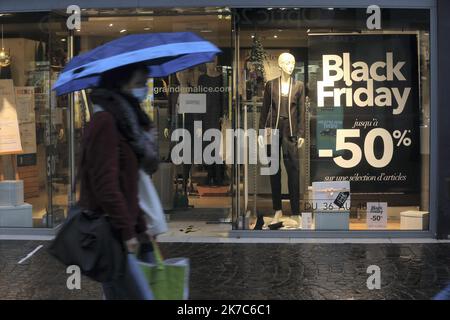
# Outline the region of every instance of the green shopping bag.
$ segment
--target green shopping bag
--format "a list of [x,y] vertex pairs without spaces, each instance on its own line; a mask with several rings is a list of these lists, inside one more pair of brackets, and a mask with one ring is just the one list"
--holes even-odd
[[156,241],[152,241],[154,249],[154,254],[156,263],[148,263],[140,261],[138,262],[152,290],[155,300],[184,300],[188,299],[189,289],[189,259],[185,258],[175,258],[163,260],[161,253]]

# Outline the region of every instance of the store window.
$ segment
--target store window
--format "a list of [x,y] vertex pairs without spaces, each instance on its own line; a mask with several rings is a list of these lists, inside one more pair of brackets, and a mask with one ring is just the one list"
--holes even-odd
[[[238,74],[239,114],[237,126],[247,132],[256,131],[256,138],[247,140],[250,152],[258,153],[262,148],[270,163],[248,161],[238,166],[241,185],[239,196],[240,203],[235,228],[257,230],[393,230],[424,231],[429,229],[430,121],[430,71],[429,44],[430,12],[426,10],[400,9],[383,9],[381,13],[381,29],[368,30],[366,9],[326,8],[322,9],[276,8],[270,9],[242,9],[237,11]],[[262,168],[275,164],[280,169],[271,174],[263,174]]]
[[63,220],[67,212],[68,178],[69,171],[68,152],[67,111],[68,106],[67,99],[57,99],[50,89],[65,64],[67,57],[67,34],[64,27],[65,20],[60,16],[48,13],[5,13],[0,16],[1,36],[0,67],[0,227],[53,227]]
[[[232,57],[231,42],[231,12],[219,8],[175,9],[139,9],[132,8],[120,10],[90,9],[82,11],[83,19],[80,30],[74,31],[74,45],[75,55],[91,50],[107,42],[130,34],[191,31],[214,44],[222,50],[213,61],[161,78],[148,78],[148,95],[142,106],[158,128],[159,150],[161,160],[158,171],[151,177],[160,196],[163,207],[173,220],[182,220],[183,230],[195,232],[195,228],[186,228],[196,221],[202,220],[219,222],[228,219],[231,212],[232,202],[231,190],[232,178],[232,164],[208,164],[203,161],[198,162],[194,161],[195,154],[202,154],[208,144],[202,139],[208,129],[214,129],[220,132],[225,128],[230,128],[233,112],[231,106]],[[83,130],[90,120],[90,90],[75,93],[75,141],[79,158],[79,149]],[[178,146],[185,144],[188,139],[190,143],[186,150],[191,155],[187,162],[179,163],[172,158],[172,151]],[[204,107],[197,111],[186,108],[189,101],[197,102]],[[183,132],[183,140],[176,132]]]
[[[170,212],[191,210],[193,219],[227,221],[233,203],[233,228],[257,230],[428,230],[430,220],[429,194],[430,169],[430,10],[404,9],[381,9],[381,29],[368,30],[366,9],[326,8],[321,9],[279,8],[229,10],[222,8],[172,9],[147,10],[131,8],[120,10],[83,10],[82,29],[73,31],[74,55],[84,52],[113,39],[132,33],[155,32],[194,31],[223,50],[214,62],[162,78],[149,79],[149,95],[143,106],[158,126],[162,162],[159,172],[153,177],[165,208]],[[74,93],[73,137],[69,131],[69,96],[56,98],[50,89],[68,58],[69,35],[65,25],[66,12],[55,13],[1,14],[0,21],[3,30],[0,60],[0,227],[55,227],[65,218],[70,193],[69,181],[70,163],[69,140],[73,139],[76,149],[75,165],[84,128],[90,120],[89,90]],[[171,153],[177,142],[171,139],[176,129],[185,129],[192,137],[197,135],[193,122],[202,121],[202,139],[209,128],[221,130],[221,165],[193,164],[174,165]],[[205,95],[206,111],[204,115],[182,113],[179,108],[186,94]],[[248,136],[240,143],[238,136],[233,151],[222,147],[228,141],[227,128],[235,134],[241,129]],[[202,154],[210,143],[200,142]],[[259,161],[260,149],[265,161]]]

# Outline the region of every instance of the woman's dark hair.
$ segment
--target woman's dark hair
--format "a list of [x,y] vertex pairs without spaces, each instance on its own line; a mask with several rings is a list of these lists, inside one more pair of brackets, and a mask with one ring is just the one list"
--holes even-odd
[[112,69],[101,74],[101,75],[98,87],[106,89],[110,89],[117,90],[121,88],[125,84],[130,81],[130,80],[136,72],[141,72],[149,74],[148,68],[146,64],[142,63],[135,63]]

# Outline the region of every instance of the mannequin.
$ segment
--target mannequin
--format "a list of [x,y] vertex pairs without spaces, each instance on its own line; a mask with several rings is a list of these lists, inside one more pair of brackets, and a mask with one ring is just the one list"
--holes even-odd
[[[182,71],[176,72],[176,78],[178,82],[178,86],[179,90],[176,92],[169,92],[169,105],[168,120],[168,124],[163,133],[165,138],[169,138],[170,131],[169,126],[173,130],[177,128],[176,123],[175,125],[176,116],[180,114],[178,113],[179,105],[179,93],[190,93],[191,89],[194,85],[194,80],[192,76],[192,69],[187,69]],[[185,122],[193,125],[194,119],[189,115],[185,121]],[[200,129],[196,130],[196,135],[200,137],[202,133]],[[181,127],[182,123],[178,123],[178,126]],[[191,129],[187,125],[186,129]]]
[[[180,94],[189,93],[192,87],[192,74],[190,68],[176,73],[176,79],[178,84],[173,85],[179,89],[169,93],[168,125],[173,129],[182,128],[187,129],[192,139],[194,134],[194,121],[197,121],[197,115],[192,113],[179,113],[179,98]],[[192,161],[188,164],[183,164],[183,180],[184,190],[187,195],[187,190],[188,182],[193,161]],[[169,129],[167,126],[164,130],[164,135],[167,139],[169,135]],[[193,158],[193,145],[192,143],[191,151],[191,155]],[[195,133],[201,137],[201,130]],[[192,181],[191,186],[192,188]]]
[[[198,85],[202,93],[206,95],[206,108],[207,112],[202,114],[201,116],[203,131],[205,132],[209,129],[221,129],[221,124],[224,113],[224,109],[223,96],[221,88],[223,87],[222,73],[217,70],[218,60],[216,56],[212,62],[206,63],[206,74],[201,75],[198,80]],[[224,165],[215,163],[214,164],[206,165],[207,173],[208,173],[206,183],[208,185],[222,185],[224,178]],[[203,147],[206,147],[210,142],[205,142]]]
[[[292,76],[295,66],[295,59],[293,55],[289,53],[282,53],[278,59],[278,63],[281,70],[281,76],[266,83],[264,94],[264,99],[259,126],[260,130],[265,128],[278,129],[279,135],[271,138],[279,138],[279,155],[281,158],[281,149],[283,153],[284,162],[288,177],[288,181],[292,218],[291,224],[297,227],[300,225],[299,208],[299,149],[304,145],[304,86],[303,82],[295,80]],[[272,224],[278,223],[282,216],[281,195],[281,167],[277,174],[271,176],[271,181],[273,208],[275,212]],[[261,148],[265,147],[264,136],[259,135],[258,139],[258,143]],[[270,147],[268,145],[268,151],[271,152]]]
[[178,92],[174,91],[175,92],[169,92],[168,120],[168,124],[164,131],[164,135],[167,139],[169,137],[170,129],[168,128],[176,129],[175,119],[178,114],[179,98],[179,93],[185,93],[190,86],[189,75],[187,70],[183,70],[185,71],[180,71],[175,74],[178,84],[172,86],[179,88]]

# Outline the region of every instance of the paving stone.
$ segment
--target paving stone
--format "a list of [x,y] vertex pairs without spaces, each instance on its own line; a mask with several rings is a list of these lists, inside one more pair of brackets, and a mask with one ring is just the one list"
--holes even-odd
[[[190,291],[192,299],[344,299],[430,299],[450,281],[450,244],[251,244],[175,243],[162,243],[161,248],[165,257],[189,257],[191,262]],[[49,243],[36,241],[0,241],[0,299],[102,299],[101,286],[85,277],[82,278],[81,290],[68,290],[66,286],[67,275],[63,266],[47,253],[45,249]],[[378,265],[381,269],[381,290],[369,290],[366,285],[368,276],[366,268],[371,265]],[[44,247],[22,265],[16,263],[42,243]]]

